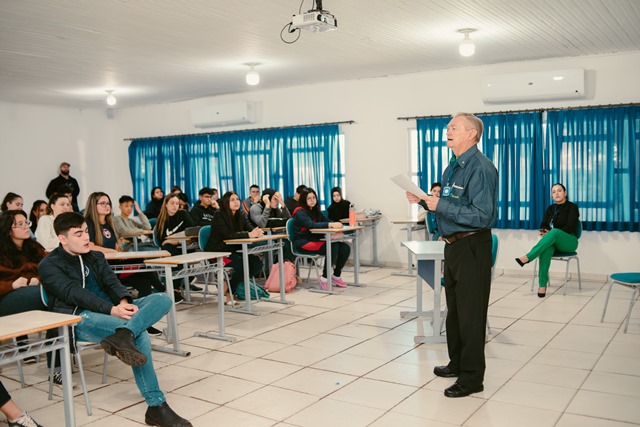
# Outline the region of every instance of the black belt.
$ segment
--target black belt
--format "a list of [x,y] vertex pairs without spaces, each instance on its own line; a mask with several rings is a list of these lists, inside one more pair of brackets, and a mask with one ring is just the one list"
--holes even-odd
[[461,232],[452,234],[448,236],[443,236],[443,240],[448,244],[452,244],[457,241],[464,238],[474,234],[480,233],[485,231],[489,231],[489,229],[481,229],[481,230],[466,232]]

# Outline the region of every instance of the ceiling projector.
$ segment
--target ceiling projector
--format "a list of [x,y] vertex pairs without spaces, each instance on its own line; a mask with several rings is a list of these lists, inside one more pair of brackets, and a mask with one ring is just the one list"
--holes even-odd
[[337,21],[334,16],[325,10],[311,10],[306,13],[294,15],[291,24],[294,29],[299,29],[311,32],[322,32],[331,31],[337,29]]

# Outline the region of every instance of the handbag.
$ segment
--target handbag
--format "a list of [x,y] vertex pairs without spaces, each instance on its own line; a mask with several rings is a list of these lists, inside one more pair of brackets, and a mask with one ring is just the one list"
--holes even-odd
[[[269,292],[257,285],[253,279],[249,279],[249,284],[250,300],[259,300],[263,298],[269,298],[270,296]],[[237,300],[246,300],[245,290],[245,286],[244,282],[240,282],[235,292]]]

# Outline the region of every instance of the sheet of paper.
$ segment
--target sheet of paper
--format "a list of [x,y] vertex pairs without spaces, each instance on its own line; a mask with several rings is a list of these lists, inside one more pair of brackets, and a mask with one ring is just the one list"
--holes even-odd
[[389,178],[396,184],[403,189],[421,198],[427,194],[415,184],[413,182],[410,177],[406,174],[402,174]]

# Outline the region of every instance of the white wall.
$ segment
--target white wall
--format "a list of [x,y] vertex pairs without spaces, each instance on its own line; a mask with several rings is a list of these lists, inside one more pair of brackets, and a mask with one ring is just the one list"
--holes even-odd
[[[450,114],[460,111],[476,112],[636,102],[640,101],[640,81],[632,77],[640,66],[640,53],[633,54],[554,59],[447,70],[381,78],[313,85],[206,98],[176,103],[129,108],[116,111],[115,119],[108,121],[103,110],[90,112],[0,103],[0,136],[5,143],[19,137],[30,142],[30,147],[41,149],[45,137],[55,140],[56,148],[46,146],[46,155],[28,163],[38,170],[36,185],[10,187],[24,193],[28,203],[34,188],[44,188],[52,170],[63,159],[72,162],[73,175],[80,179],[84,199],[90,190],[105,190],[115,198],[131,191],[127,152],[128,142],[123,142],[124,138],[155,136],[203,132],[190,124],[189,110],[197,106],[242,100],[258,101],[260,106],[260,121],[253,128],[352,120],[357,123],[341,126],[347,140],[347,197],[360,208],[371,207],[381,209],[385,216],[378,229],[380,259],[393,266],[406,262],[406,255],[400,245],[406,234],[400,228],[389,223],[390,219],[407,217],[409,209],[402,193],[388,178],[408,170],[408,130],[415,125],[413,121],[398,121],[396,117],[423,115]],[[480,96],[480,81],[483,75],[579,67],[587,70],[587,98],[583,100],[499,105],[484,105]],[[640,264],[634,256],[640,249],[640,233],[605,233],[585,232],[581,241],[582,271],[601,276],[614,271],[639,270]],[[534,231],[499,231],[501,245],[498,268],[514,269],[513,258],[529,249],[538,238]],[[16,181],[10,177],[23,172],[12,165],[2,171],[5,183]],[[372,258],[366,242],[361,252],[365,260]],[[216,131],[248,128],[248,126],[210,129]],[[75,152],[77,146],[87,150],[83,156]],[[10,115],[23,116],[22,120],[14,122]],[[18,145],[11,153],[23,152]]]

